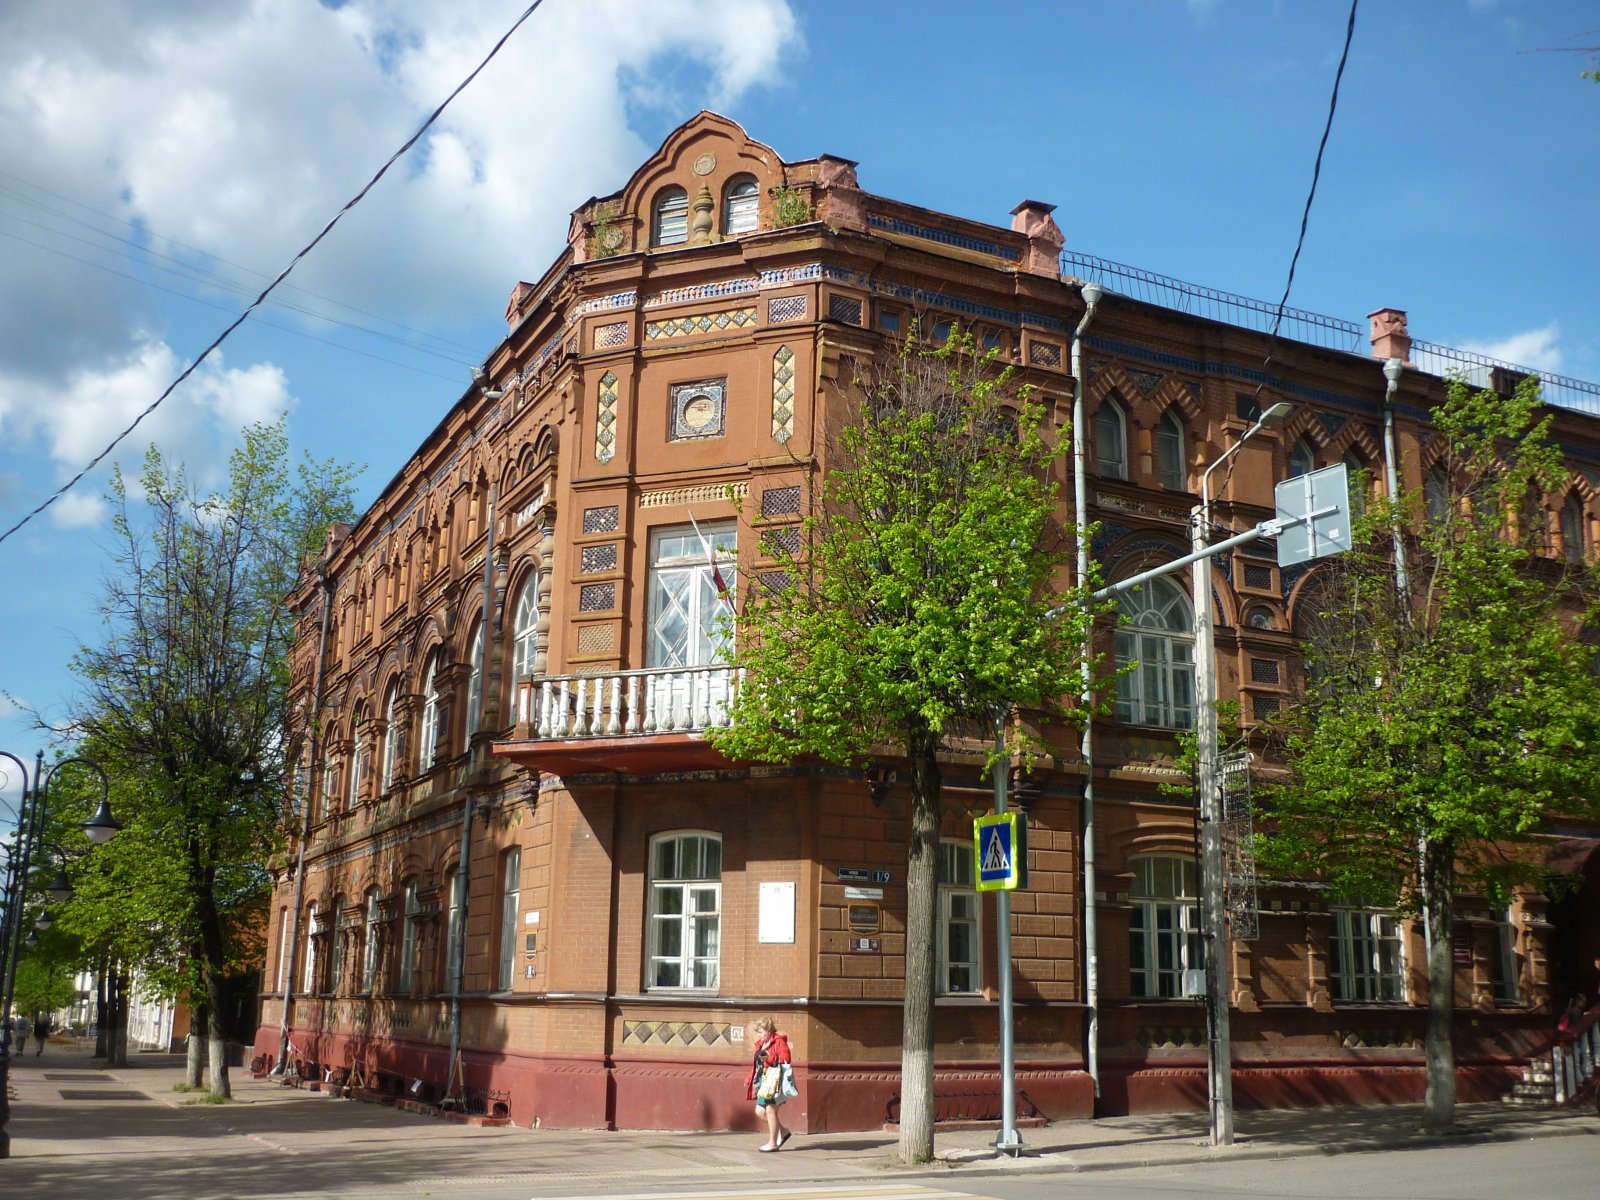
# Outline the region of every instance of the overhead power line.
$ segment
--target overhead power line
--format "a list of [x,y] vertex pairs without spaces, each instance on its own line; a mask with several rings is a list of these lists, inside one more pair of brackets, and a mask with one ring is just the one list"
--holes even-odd
[[397,149],[372,177],[333,217],[324,227],[283,269],[235,320],[227,326],[173,382],[100,452],[90,462],[0,536],[1,544],[54,503],[96,467],[153,412],[217,349],[227,340],[289,275],[299,263],[321,243],[344,216],[363,200],[398,160],[405,155],[437,120],[453,100],[477,77],[517,30],[541,5],[544,0],[533,0],[492,47],[483,59],[429,115],[407,141]]

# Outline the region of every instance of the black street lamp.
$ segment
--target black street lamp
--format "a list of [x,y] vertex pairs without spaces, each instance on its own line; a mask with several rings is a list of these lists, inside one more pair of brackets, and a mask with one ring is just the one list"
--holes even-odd
[[[18,756],[0,750],[0,757],[11,760],[21,772],[22,786],[19,797],[16,836],[10,848],[4,894],[4,919],[0,923],[0,1159],[9,1158],[10,1138],[6,1128],[10,1113],[8,1089],[12,1034],[12,1009],[17,962],[24,944],[23,932],[29,873],[35,848],[43,845],[50,782],[62,767],[79,764],[92,770],[100,779],[103,793],[94,816],[80,826],[94,844],[104,844],[122,827],[109,812],[109,781],[104,771],[91,760],[76,757],[59,760],[46,772],[43,751],[37,753],[33,777],[34,785],[30,791],[27,767]],[[71,897],[71,888],[62,871],[44,893],[56,901]],[[53,920],[45,913],[35,927],[47,930]],[[36,944],[36,934],[28,932],[26,945]]]

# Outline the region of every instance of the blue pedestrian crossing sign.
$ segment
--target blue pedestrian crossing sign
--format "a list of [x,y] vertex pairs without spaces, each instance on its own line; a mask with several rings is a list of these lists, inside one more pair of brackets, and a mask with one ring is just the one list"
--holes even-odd
[[1016,811],[976,818],[974,822],[974,836],[976,891],[1013,890],[1027,885],[1026,821],[1023,814]]

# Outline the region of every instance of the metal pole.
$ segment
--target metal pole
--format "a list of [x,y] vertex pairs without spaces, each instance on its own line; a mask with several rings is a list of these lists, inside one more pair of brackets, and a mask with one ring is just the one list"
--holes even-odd
[[29,779],[25,764],[15,756],[0,750],[0,755],[16,763],[22,774],[22,786],[19,794],[17,832],[8,859],[5,920],[0,926],[0,1020],[5,1022],[4,1046],[0,1046],[0,1159],[10,1158],[10,1136],[8,1130],[10,1111],[9,1088],[9,1071],[11,1055],[11,1010],[16,956],[19,951],[27,875],[21,861],[29,823]]
[[[997,953],[999,968],[999,1014],[1001,1047],[1002,1127],[995,1144],[997,1150],[1015,1157],[1021,1153],[1022,1141],[1016,1127],[1016,1102],[1011,943],[1011,892],[1001,889],[997,895]],[[997,710],[995,716],[995,762],[992,770],[995,810],[998,815],[1007,813],[1009,761],[1004,754],[1004,711]],[[1013,854],[1020,853],[1020,846],[1013,844]]]

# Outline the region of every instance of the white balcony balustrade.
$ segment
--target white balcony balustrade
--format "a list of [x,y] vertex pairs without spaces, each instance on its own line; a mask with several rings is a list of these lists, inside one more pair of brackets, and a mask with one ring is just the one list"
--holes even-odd
[[524,678],[518,683],[517,714],[518,736],[529,740],[552,741],[615,738],[697,732],[731,725],[731,705],[744,672],[727,666],[702,666]]

